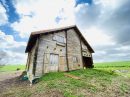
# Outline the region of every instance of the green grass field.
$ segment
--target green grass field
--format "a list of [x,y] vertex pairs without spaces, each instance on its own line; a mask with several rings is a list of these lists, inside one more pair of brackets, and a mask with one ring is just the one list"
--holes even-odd
[[84,69],[67,72],[65,73],[73,75],[80,78],[79,80],[65,76],[64,73],[66,72],[58,72],[45,74],[44,76],[40,78],[40,82],[36,84],[34,84],[30,89],[30,86],[26,86],[20,87],[22,86],[13,87],[9,89],[10,91],[5,92],[2,96],[6,97],[7,95],[10,97],[45,97],[52,97],[55,95],[59,95],[55,97],[129,97],[130,93],[130,62],[112,62],[108,63],[97,63],[93,65],[96,66],[92,69]]
[[123,61],[121,62],[113,62],[99,63],[95,63],[94,65],[95,67],[94,66],[95,69],[109,71],[114,72],[119,75],[130,77],[130,61]]
[[125,68],[123,67],[128,68],[130,67],[130,61],[123,61],[121,62],[108,62],[100,63],[96,63],[94,64],[95,68],[113,68],[111,67],[118,68]]
[[25,70],[25,65],[6,65],[4,66],[0,66],[0,72],[7,72],[16,71],[18,67],[20,70]]

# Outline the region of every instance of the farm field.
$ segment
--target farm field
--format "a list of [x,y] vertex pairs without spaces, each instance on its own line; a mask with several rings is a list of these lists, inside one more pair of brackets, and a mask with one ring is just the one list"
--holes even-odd
[[0,66],[0,81],[7,80],[5,79],[10,79],[20,75],[25,69],[25,65],[6,65],[4,66]]
[[[0,97],[129,97],[130,93],[130,62],[110,62],[108,63],[95,63],[94,66],[96,66],[92,69],[84,69],[67,72],[58,72],[45,74],[44,76],[40,78],[40,81],[32,86],[29,86],[29,83],[24,81],[19,80],[19,78],[17,78],[6,81],[0,83],[0,87],[5,87],[1,89],[0,90]],[[73,77],[77,77],[80,79],[76,79],[72,77],[65,76],[66,74],[71,75],[75,76]],[[7,86],[6,82],[10,82]],[[3,85],[6,84],[5,86]]]
[[130,61],[126,61],[124,62],[111,62],[99,63],[93,64],[95,65],[95,69],[108,71],[111,72],[115,72],[116,74],[128,77],[130,77]]
[[0,66],[0,73],[3,72],[7,72],[16,71],[17,69],[21,70],[25,70],[25,65],[7,65],[3,66]]
[[96,68],[112,68],[112,67],[116,69],[119,68],[123,68],[121,67],[126,68],[130,67],[130,61],[123,61],[121,62],[108,62],[100,63],[96,63],[94,64]]

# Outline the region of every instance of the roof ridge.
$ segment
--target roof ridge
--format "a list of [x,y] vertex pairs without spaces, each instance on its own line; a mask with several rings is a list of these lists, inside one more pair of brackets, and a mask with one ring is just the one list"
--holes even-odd
[[38,31],[31,32],[31,35],[34,35],[44,33],[53,31],[66,29],[69,28],[76,27],[76,25],[70,25],[68,26],[58,27],[50,29],[49,28],[47,29],[42,30]]

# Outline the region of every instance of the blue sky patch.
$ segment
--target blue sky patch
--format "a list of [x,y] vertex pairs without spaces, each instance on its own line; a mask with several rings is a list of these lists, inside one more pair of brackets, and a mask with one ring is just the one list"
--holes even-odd
[[7,12],[9,22],[12,23],[18,20],[19,20],[19,18],[18,14],[17,14],[15,9],[11,0],[5,0],[5,5],[4,2],[1,0],[0,1],[0,2],[6,10],[6,14]]
[[79,4],[87,3],[91,5],[92,4],[92,0],[76,0],[76,6]]

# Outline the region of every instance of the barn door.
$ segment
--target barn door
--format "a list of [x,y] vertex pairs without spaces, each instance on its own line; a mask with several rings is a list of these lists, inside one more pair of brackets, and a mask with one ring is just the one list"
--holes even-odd
[[58,54],[50,54],[50,60],[49,71],[58,71],[59,58]]

